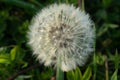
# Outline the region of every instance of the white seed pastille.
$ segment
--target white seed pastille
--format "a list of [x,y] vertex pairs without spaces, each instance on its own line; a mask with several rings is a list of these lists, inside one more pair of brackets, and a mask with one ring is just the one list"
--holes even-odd
[[37,58],[40,62],[40,63],[44,63],[45,66],[49,66],[52,65],[56,66],[56,62],[58,57],[58,54],[60,54],[62,59],[61,60],[61,64],[60,68],[64,71],[68,71],[74,69],[78,66],[80,66],[84,65],[87,60],[89,56],[94,50],[93,45],[94,47],[95,32],[92,21],[91,20],[89,17],[90,16],[83,11],[78,8],[76,8],[72,5],[64,4],[53,4],[41,10],[33,19],[30,26],[29,27],[28,35],[27,35],[29,40],[28,44],[30,45],[33,50],[33,53]]

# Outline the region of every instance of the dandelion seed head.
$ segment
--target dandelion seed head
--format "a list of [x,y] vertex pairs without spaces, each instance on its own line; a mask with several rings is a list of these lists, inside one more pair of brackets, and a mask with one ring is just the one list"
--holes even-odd
[[58,56],[58,54],[60,54],[62,59],[61,60],[61,64],[60,68],[64,71],[68,71],[76,68],[76,66],[80,66],[84,65],[88,58],[90,54],[94,51],[93,47],[94,45],[95,31],[93,27],[93,24],[88,14],[78,8],[76,8],[72,5],[64,4],[53,4],[41,10],[33,19],[30,26],[29,25],[28,37],[29,41],[28,44],[32,47],[33,51],[33,53],[37,58],[40,62],[40,63],[44,63],[45,66],[55,65],[56,67],[56,63]]

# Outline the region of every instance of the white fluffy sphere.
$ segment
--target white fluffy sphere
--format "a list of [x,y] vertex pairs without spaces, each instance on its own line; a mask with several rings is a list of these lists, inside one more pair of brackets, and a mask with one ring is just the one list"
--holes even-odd
[[45,66],[54,65],[56,66],[57,62],[58,54],[61,55],[61,64],[60,68],[64,71],[68,71],[74,69],[78,66],[82,66],[87,60],[89,56],[94,50],[93,45],[94,47],[95,31],[92,21],[90,19],[88,14],[78,8],[76,8],[72,5],[64,4],[53,4],[41,10],[33,19],[30,26],[29,25],[29,30],[28,34],[29,44],[33,50],[33,53],[37,58],[40,62],[40,63],[44,63]]

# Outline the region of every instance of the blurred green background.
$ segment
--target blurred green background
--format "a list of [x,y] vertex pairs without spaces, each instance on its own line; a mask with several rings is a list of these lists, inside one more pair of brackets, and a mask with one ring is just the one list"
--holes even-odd
[[[46,6],[51,4],[57,2],[57,0],[0,0],[0,80],[50,80],[50,79],[53,74],[52,68],[50,67],[45,67],[37,61],[36,61],[35,57],[32,56],[32,52],[28,45],[26,44],[27,42],[26,33],[28,29],[28,27],[33,16],[39,11]],[[120,80],[120,72],[117,71],[120,69],[119,63],[120,65],[120,13],[120,0],[85,0],[85,10],[90,14],[92,19],[95,23],[96,31],[96,51],[92,58],[90,58],[89,62],[83,67],[78,68],[75,70],[66,73],[65,78],[65,80]],[[76,0],[65,0],[70,4],[74,4],[77,8],[78,6],[78,1]]]

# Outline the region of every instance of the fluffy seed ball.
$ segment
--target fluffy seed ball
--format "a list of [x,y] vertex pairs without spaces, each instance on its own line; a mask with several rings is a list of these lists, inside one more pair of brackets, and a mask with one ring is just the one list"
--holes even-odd
[[73,5],[63,4],[53,4],[41,10],[33,19],[30,26],[29,25],[29,30],[28,34],[29,44],[32,48],[33,49],[33,53],[37,58],[40,62],[40,63],[44,63],[45,66],[49,66],[52,65],[56,66],[57,62],[58,55],[61,55],[61,64],[60,68],[64,71],[68,71],[76,68],[77,64],[78,66],[82,66],[86,61],[88,57],[93,51],[94,41],[95,35],[93,26],[92,22],[89,17],[90,16],[83,11],[82,12],[79,8],[75,8]]

